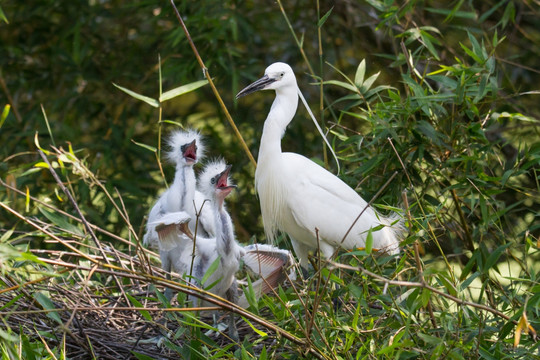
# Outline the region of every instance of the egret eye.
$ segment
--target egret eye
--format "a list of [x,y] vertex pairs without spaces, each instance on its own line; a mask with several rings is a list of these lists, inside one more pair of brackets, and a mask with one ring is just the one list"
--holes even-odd
[[214,178],[211,178],[211,184],[215,184],[216,182],[216,177],[212,177]]

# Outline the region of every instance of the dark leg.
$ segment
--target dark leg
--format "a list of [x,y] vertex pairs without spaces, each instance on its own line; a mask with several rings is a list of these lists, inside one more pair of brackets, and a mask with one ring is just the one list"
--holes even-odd
[[[233,312],[230,312],[229,317],[229,335],[233,341],[238,342],[239,340],[239,335],[236,327],[235,316]],[[238,290],[236,281],[236,279],[228,290],[227,289],[226,295],[226,299],[231,302],[236,304],[238,301]]]

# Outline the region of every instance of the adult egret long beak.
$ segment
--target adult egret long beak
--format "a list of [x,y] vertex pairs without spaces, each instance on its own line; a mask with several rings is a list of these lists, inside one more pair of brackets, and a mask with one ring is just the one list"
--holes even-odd
[[238,99],[242,97],[257,91],[266,89],[265,88],[265,87],[275,82],[277,80],[273,78],[271,78],[267,75],[264,75],[263,77],[249,85],[242,90],[236,95],[236,99]]

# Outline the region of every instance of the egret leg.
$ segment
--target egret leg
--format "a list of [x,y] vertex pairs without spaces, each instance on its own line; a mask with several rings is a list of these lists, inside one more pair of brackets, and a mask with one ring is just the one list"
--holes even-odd
[[309,266],[310,265],[309,258],[309,251],[310,247],[290,237],[291,243],[293,247],[294,252],[298,258],[299,264],[301,265],[302,271],[302,275],[304,275],[304,278],[307,278]]
[[[171,277],[170,273],[172,269],[172,263],[170,259],[170,251],[160,251],[160,256],[162,264],[162,269],[167,272],[166,273],[166,279],[171,281]],[[166,287],[164,294],[170,304],[170,302],[174,295],[174,291],[170,288]]]
[[[236,326],[235,316],[233,312],[229,312],[229,335],[232,340],[236,342],[240,341],[239,340],[239,335]],[[228,290],[227,289],[226,296],[227,300],[231,302],[236,304],[238,301],[238,290],[236,281],[236,279]]]

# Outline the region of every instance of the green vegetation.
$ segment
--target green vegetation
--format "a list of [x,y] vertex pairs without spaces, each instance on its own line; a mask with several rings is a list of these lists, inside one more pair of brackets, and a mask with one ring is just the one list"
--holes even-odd
[[[318,271],[305,283],[289,284],[257,302],[252,299],[248,310],[233,307],[201,290],[165,280],[156,254],[140,246],[146,216],[153,202],[172,177],[172,166],[162,162],[162,139],[172,128],[195,127],[206,137],[209,156],[223,156],[231,165],[238,193],[228,204],[241,243],[265,242],[253,182],[254,168],[206,79],[169,2],[78,1],[39,0],[28,3],[8,0],[0,3],[0,134],[3,145],[0,151],[0,351],[3,359],[158,359],[162,358],[325,359],[520,359],[540,357],[537,334],[540,327],[540,107],[539,103],[540,9],[536,1],[491,0],[479,2],[459,1],[271,2],[214,1],[178,2],[177,6],[215,86],[252,153],[256,155],[262,124],[274,95],[265,92],[234,102],[235,93],[256,78],[274,61],[286,61],[296,70],[298,82],[341,160],[341,178],[376,205],[382,212],[401,207],[409,230],[401,256],[389,257],[367,249],[343,253],[329,264],[313,259]],[[284,150],[301,153],[332,168],[333,163],[305,110],[301,106],[283,141]],[[188,294],[202,296],[218,306],[239,313],[239,344],[216,332],[193,311],[180,311]],[[158,335],[166,317],[172,335],[162,348],[141,341]],[[179,291],[176,301],[169,305],[162,295],[165,284]],[[283,237],[277,245],[288,249],[289,241]]]

